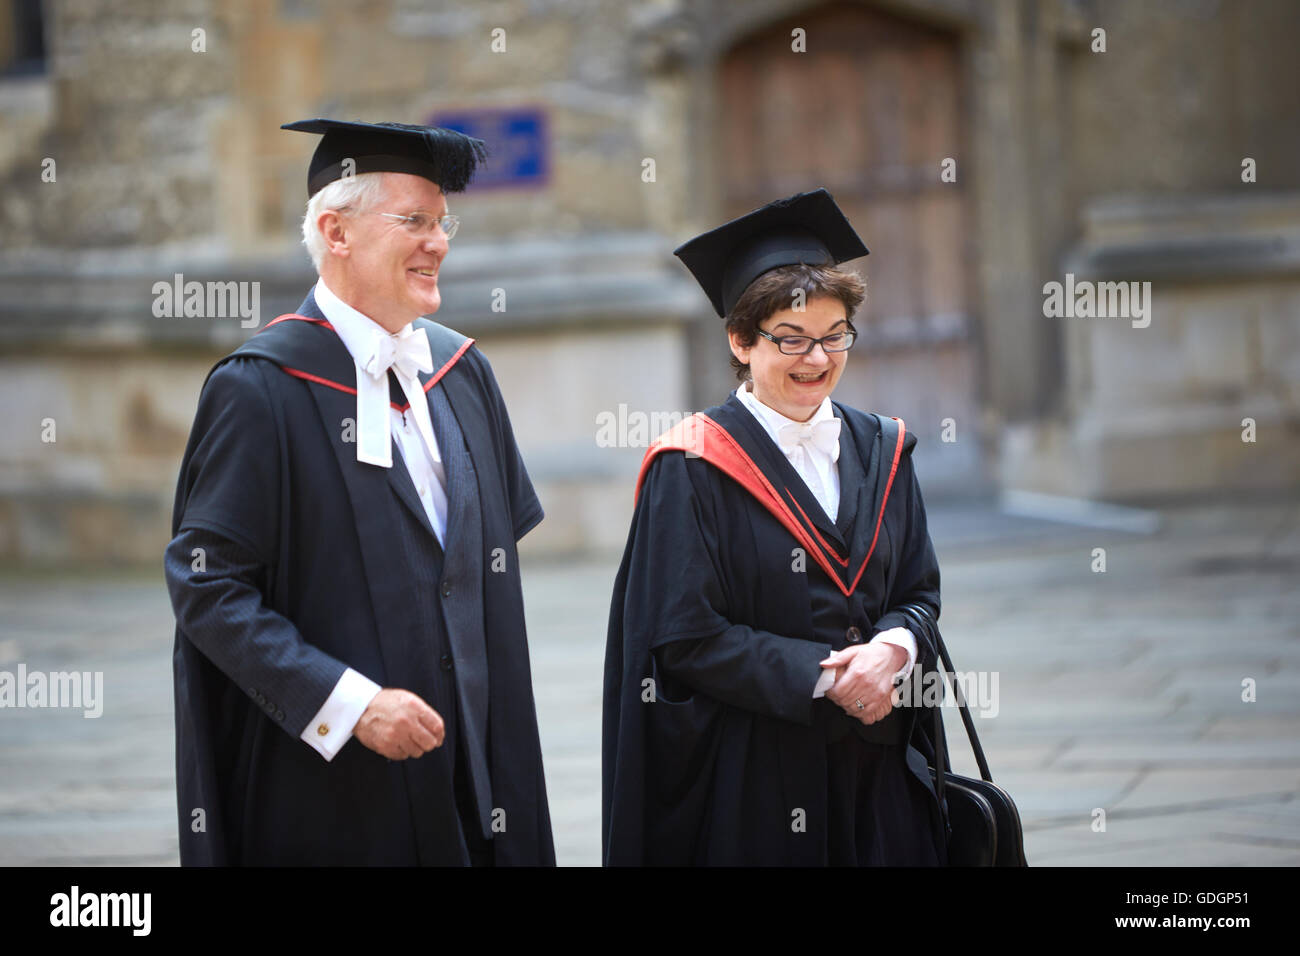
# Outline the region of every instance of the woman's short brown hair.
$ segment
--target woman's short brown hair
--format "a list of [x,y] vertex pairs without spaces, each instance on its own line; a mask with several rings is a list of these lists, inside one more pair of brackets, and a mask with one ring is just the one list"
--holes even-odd
[[[866,291],[865,283],[856,273],[831,267],[800,264],[777,267],[761,275],[748,286],[724,321],[728,333],[735,332],[742,346],[752,347],[757,340],[756,330],[761,323],[779,311],[791,308],[798,290],[803,290],[805,302],[818,297],[836,298],[844,305],[846,318],[851,320],[864,299]],[[741,382],[750,378],[749,366],[732,355],[731,364]]]

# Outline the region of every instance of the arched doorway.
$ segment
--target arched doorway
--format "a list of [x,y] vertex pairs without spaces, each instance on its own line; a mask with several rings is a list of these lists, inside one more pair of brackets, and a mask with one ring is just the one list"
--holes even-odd
[[[967,196],[961,85],[961,51],[958,36],[857,4],[839,3],[814,8],[767,26],[738,40],[723,56],[718,70],[718,180],[724,215],[730,218],[778,197],[820,186],[828,187],[864,239],[872,254],[848,264],[867,278],[868,297],[855,322],[862,336],[835,396],[850,405],[903,418],[923,441],[917,455],[928,462],[927,485],[967,483],[978,474],[976,324],[972,307]],[[955,183],[940,179],[944,159],[957,160]],[[943,420],[953,419],[957,441],[943,442]],[[796,52],[796,29],[802,30],[807,52]]]

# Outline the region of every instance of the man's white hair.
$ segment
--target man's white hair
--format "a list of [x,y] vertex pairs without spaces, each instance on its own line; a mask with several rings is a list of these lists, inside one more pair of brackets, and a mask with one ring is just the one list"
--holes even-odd
[[327,250],[326,242],[317,224],[321,214],[328,210],[360,212],[379,201],[383,192],[383,173],[379,172],[363,173],[333,181],[309,199],[302,225],[303,241],[319,276]]

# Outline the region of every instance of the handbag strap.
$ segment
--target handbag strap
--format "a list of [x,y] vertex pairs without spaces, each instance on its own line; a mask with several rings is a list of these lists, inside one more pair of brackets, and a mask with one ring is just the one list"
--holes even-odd
[[[960,682],[953,680],[954,693],[958,701],[962,720],[975,756],[982,780],[992,782],[991,773],[974,725],[974,721],[964,695]],[[955,670],[942,637],[936,626],[934,632],[939,653],[944,667],[949,674],[954,674]],[[936,707],[936,717],[940,713]]]
[[[921,637],[928,639],[937,652],[938,663],[949,673],[955,673],[952,663],[938,626],[927,608],[914,604],[905,604],[892,609],[902,613],[915,625]],[[992,776],[960,683],[954,680],[952,686],[961,714],[963,723],[983,780],[992,782]],[[947,745],[940,704],[934,707],[934,729],[936,776],[936,791],[942,805],[945,784],[945,773],[947,769]],[[938,679],[943,680],[942,670]]]
[[[943,667],[950,673],[954,672],[951,661],[934,617],[930,610],[922,605],[908,603],[892,609],[903,612],[917,627],[917,634],[928,639]],[[967,735],[975,755],[982,779],[992,783],[992,777],[960,684],[954,680],[953,687]],[[941,703],[934,708],[935,734],[936,790],[942,807],[946,765],[947,747],[942,720]],[[901,429],[898,420],[877,414],[872,414],[878,425],[883,447],[890,447],[890,443],[897,443]],[[884,503],[887,490],[883,486],[883,476],[878,472],[875,491],[877,499]],[[942,672],[938,678],[943,681]]]

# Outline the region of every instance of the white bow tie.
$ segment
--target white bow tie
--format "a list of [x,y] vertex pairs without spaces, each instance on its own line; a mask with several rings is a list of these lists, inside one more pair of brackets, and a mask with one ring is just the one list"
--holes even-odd
[[418,372],[433,372],[431,350],[425,330],[407,326],[396,336],[385,334],[377,330],[372,333],[370,355],[362,365],[365,372],[372,377],[383,378],[388,369],[395,366],[399,373],[408,378],[414,378]]
[[358,361],[357,389],[358,401],[357,426],[358,461],[392,468],[391,437],[389,407],[391,397],[386,373],[392,367],[398,374],[398,379],[409,401],[413,402],[423,397],[417,383],[411,386],[419,372],[429,373],[433,371],[431,350],[425,330],[408,326],[395,336],[374,330],[369,343],[369,352],[364,361]]
[[841,422],[839,418],[833,417],[814,423],[804,423],[792,422],[781,425],[778,431],[778,442],[782,452],[789,456],[797,447],[814,448],[830,456],[833,463],[838,460],[840,448],[839,441]]

